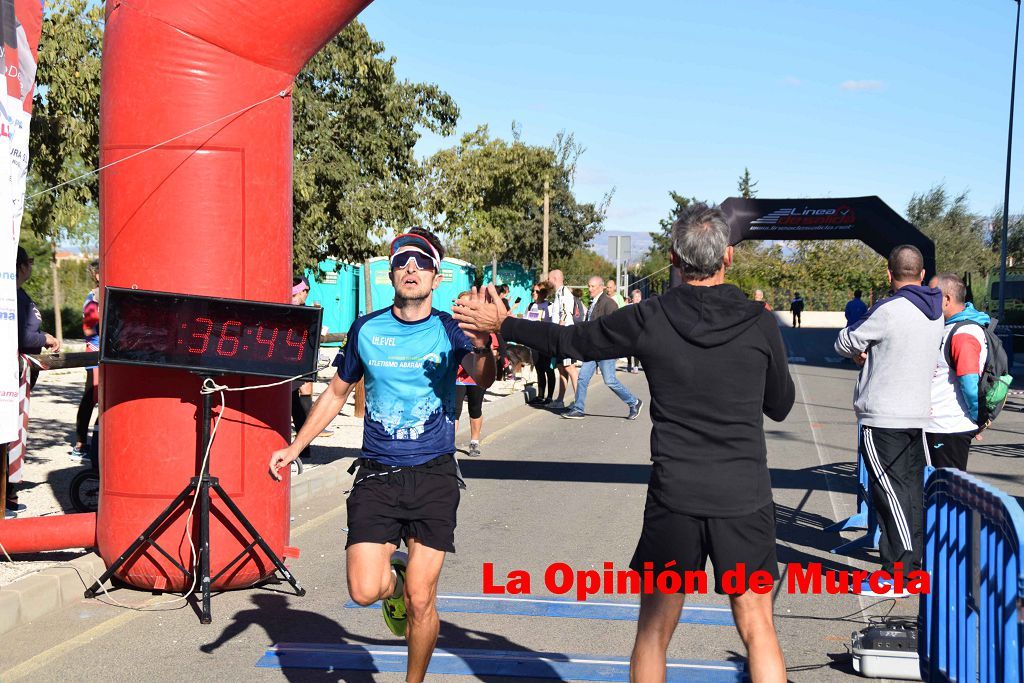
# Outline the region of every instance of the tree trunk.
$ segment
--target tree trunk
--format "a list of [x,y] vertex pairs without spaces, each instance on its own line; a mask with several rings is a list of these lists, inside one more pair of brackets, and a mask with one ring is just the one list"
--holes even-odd
[[57,258],[57,251],[56,238],[52,240],[53,253],[52,271],[53,287],[53,300],[55,328],[53,334],[61,345],[63,345],[61,310],[61,296],[59,276],[59,262]]

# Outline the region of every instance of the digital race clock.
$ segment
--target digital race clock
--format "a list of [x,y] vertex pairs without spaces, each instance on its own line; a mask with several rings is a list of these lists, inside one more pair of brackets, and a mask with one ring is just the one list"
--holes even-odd
[[100,362],[158,366],[214,374],[248,374],[287,378],[314,372],[317,366],[319,337],[321,330],[322,309],[318,308],[120,288],[107,287],[104,294]]

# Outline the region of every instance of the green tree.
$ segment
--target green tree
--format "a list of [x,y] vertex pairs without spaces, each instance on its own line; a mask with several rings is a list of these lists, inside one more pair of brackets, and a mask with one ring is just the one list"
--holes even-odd
[[673,203],[666,218],[659,221],[659,231],[649,233],[652,239],[652,243],[648,250],[639,267],[635,272],[638,279],[642,278],[647,280],[651,292],[662,292],[669,284],[669,253],[671,249],[672,238],[671,234],[672,226],[690,204],[696,202],[696,198],[688,198],[674,191],[670,191],[669,195]]
[[380,239],[389,232],[414,224],[420,205],[417,188],[424,171],[413,155],[422,128],[441,135],[452,134],[459,115],[455,101],[436,85],[398,80],[395,71],[395,57],[384,57],[384,44],[371,39],[364,25],[355,20],[313,58],[295,81],[293,108],[294,140],[294,255],[296,268],[310,266],[327,256],[357,261],[378,253]]
[[425,204],[425,222],[447,237],[452,255],[485,267],[492,259],[516,261],[528,269],[540,267],[542,259],[542,206],[544,180],[550,183],[550,230],[549,251],[552,267],[571,256],[581,245],[589,243],[601,230],[611,194],[598,204],[578,202],[573,190],[576,164],[583,151],[571,135],[560,134],[550,147],[528,145],[521,140],[515,127],[512,141],[491,137],[487,125],[463,136],[457,146],[441,150],[427,161],[428,174],[423,185]]
[[[100,62],[104,27],[102,7],[87,0],[56,0],[48,5],[42,26],[38,60],[37,81],[29,141],[29,169],[25,215],[22,224],[23,234],[32,233],[45,241],[49,254],[36,265],[41,272],[56,273],[56,253],[60,244],[71,242],[82,246],[96,244],[98,235],[98,173],[75,182],[71,181],[98,167],[99,139]],[[53,276],[50,300],[61,300],[60,278]],[[58,305],[55,335],[61,337],[62,322]]]
[[756,197],[757,193],[755,189],[758,181],[753,181],[749,169],[745,167],[744,172],[738,179],[738,191],[741,197],[745,199]]
[[[1007,263],[1008,267],[1019,267],[1024,264],[1024,215],[1011,213],[1008,217],[1008,244]],[[993,209],[988,220],[990,248],[993,254],[993,269],[998,269],[1001,247],[1003,212],[1002,208]]]
[[997,262],[987,238],[989,220],[970,211],[967,202],[967,191],[952,197],[940,183],[921,195],[915,194],[910,200],[907,210],[908,220],[931,239],[935,245],[937,271],[987,274]]
[[733,265],[726,271],[726,281],[737,286],[749,296],[756,289],[761,289],[766,292],[785,289],[793,278],[793,270],[791,264],[787,261],[781,244],[777,242],[761,243],[754,241],[741,242],[735,249]]
[[851,240],[804,240],[796,242],[791,259],[791,275],[787,288],[798,290],[804,294],[810,308],[821,310],[841,310],[853,291],[859,289],[865,292],[881,293],[888,289],[885,258],[859,241]]
[[598,275],[605,279],[613,278],[615,274],[615,265],[589,248],[579,248],[571,256],[552,265],[562,270],[567,286],[582,287],[584,292],[589,295],[586,285],[592,275]]
[[46,239],[53,251],[61,242],[94,243],[98,233],[98,173],[64,186],[58,191],[45,191],[98,167],[99,153],[99,120],[100,64],[104,26],[102,7],[86,0],[56,0],[48,4],[42,27],[38,59],[37,88],[34,98],[29,146],[30,162],[27,195],[43,192],[27,201],[23,227]]

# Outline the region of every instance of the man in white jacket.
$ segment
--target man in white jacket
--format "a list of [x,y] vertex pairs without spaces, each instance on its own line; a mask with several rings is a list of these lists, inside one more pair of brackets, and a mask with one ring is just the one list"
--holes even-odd
[[[943,333],[942,294],[940,290],[921,285],[924,275],[923,256],[915,246],[901,245],[892,250],[888,260],[888,272],[893,294],[877,303],[861,318],[841,331],[835,344],[836,352],[862,365],[854,396],[854,409],[861,427],[861,452],[871,479],[871,492],[881,531],[879,550],[883,570],[892,575],[898,563],[904,573],[920,569],[923,549],[923,473],[925,461],[923,430],[928,426],[931,402],[931,382]],[[906,597],[909,593],[895,594],[892,580],[885,582],[883,597]],[[870,584],[865,580],[860,593],[873,593]]]
[[[550,271],[547,279],[555,288],[554,300],[550,310],[551,322],[563,326],[571,326],[575,323],[573,314],[575,298],[570,288],[564,285],[564,273],[558,269]],[[564,399],[567,385],[571,384],[575,398],[579,371],[575,364],[575,360],[570,358],[555,358],[554,362],[561,379],[558,399],[550,405],[552,409],[562,409],[566,408]]]

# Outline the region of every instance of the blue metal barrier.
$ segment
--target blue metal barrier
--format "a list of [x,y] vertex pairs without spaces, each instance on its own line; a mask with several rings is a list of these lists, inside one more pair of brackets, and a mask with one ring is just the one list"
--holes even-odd
[[979,681],[983,683],[1022,683],[1022,619],[1024,615],[1024,575],[1021,562],[1024,545],[1024,511],[1012,497],[961,471],[944,468],[934,471],[925,488],[925,537],[924,568],[930,575],[930,593],[921,596],[919,614],[919,653],[922,678],[927,681]]

